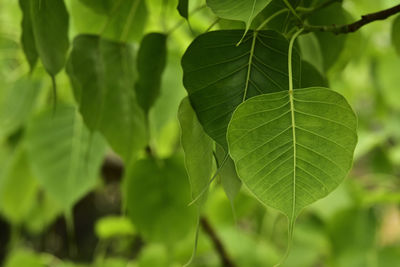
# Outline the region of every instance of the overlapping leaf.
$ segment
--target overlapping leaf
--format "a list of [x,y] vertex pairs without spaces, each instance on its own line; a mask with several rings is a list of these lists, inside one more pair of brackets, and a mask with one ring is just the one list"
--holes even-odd
[[346,176],[352,165],[353,154],[357,139],[356,129],[357,125],[356,116],[347,102],[340,94],[328,89],[315,87],[294,91],[291,95],[288,91],[262,95],[252,98],[239,106],[233,115],[229,125],[227,137],[231,156],[235,162],[239,176],[256,198],[264,204],[280,210],[289,217],[291,228],[296,217],[304,207],[325,196],[339,185]]
[[24,53],[30,66],[31,70],[35,67],[38,57],[33,30],[31,15],[31,0],[19,0],[19,4],[23,15],[22,18],[21,27],[22,29],[21,42]]
[[100,135],[94,133],[91,137],[89,132],[75,108],[67,106],[59,106],[55,113],[48,111],[42,114],[33,121],[29,126],[27,130],[27,150],[33,173],[39,182],[58,204],[65,209],[69,209],[72,205],[94,187],[99,174],[99,169],[103,159],[103,155],[105,151],[105,144]]
[[179,0],[178,3],[177,9],[179,13],[183,18],[188,19],[189,15],[189,0]]
[[[183,57],[182,62],[184,73],[183,81],[193,107],[206,133],[226,149],[226,129],[232,114],[236,107],[245,100],[256,95],[280,91],[288,89],[287,59],[288,55],[288,41],[279,33],[272,31],[248,32],[240,46],[235,46],[243,33],[240,29],[230,31],[217,31],[204,34],[196,38],[189,47]],[[298,88],[300,84],[300,57],[295,49],[293,60],[293,73],[294,87]]]
[[179,106],[178,116],[181,127],[181,142],[185,155],[185,163],[191,187],[192,195],[192,199],[196,199],[202,192],[207,185],[212,175],[213,163],[214,160],[213,155],[214,142],[204,131],[201,125],[198,121],[196,115],[191,106],[188,98],[184,98]]
[[119,153],[127,162],[134,152],[144,147],[147,141],[144,114],[137,102],[134,89],[135,63],[131,49],[128,45],[120,43],[104,40],[97,36],[89,35],[81,35],[75,38],[73,48],[67,66],[67,71],[73,85],[75,96],[79,104],[80,111],[85,122],[92,131],[99,130],[106,138],[114,150]]

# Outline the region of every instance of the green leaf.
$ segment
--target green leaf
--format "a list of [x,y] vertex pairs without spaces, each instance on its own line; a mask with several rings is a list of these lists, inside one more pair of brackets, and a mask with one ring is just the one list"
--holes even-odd
[[339,94],[329,89],[316,87],[298,90],[266,94],[252,98],[240,105],[235,112],[229,125],[227,136],[230,154],[235,162],[239,176],[243,182],[260,202],[283,212],[289,219],[291,231],[298,215],[304,207],[327,195],[339,185],[346,176],[352,166],[353,154],[357,139],[356,129],[357,125],[356,116],[346,100]]
[[68,209],[96,185],[99,172],[105,150],[105,144],[102,138],[96,134],[90,134],[76,110],[77,109],[67,106],[59,106],[54,114],[50,111],[45,112],[32,121],[27,130],[27,147],[29,159],[31,163],[33,173],[41,185],[52,197],[55,201],[65,209]]
[[[332,67],[339,57],[345,45],[346,41],[346,34],[339,35],[335,35],[329,32],[316,32],[315,34],[320,44],[321,51],[323,56],[323,62],[324,70],[327,71]],[[348,23],[348,16],[346,12],[341,5],[341,3],[333,3],[333,4],[319,11],[312,14],[308,19],[311,25],[340,25]]]
[[315,34],[313,33],[306,33],[308,34],[303,34],[298,37],[297,39],[298,43],[301,53],[301,58],[306,61],[313,65],[319,72],[323,73],[324,71],[323,62],[323,58],[319,42]]
[[33,70],[36,64],[38,57],[38,53],[36,48],[31,16],[31,0],[19,0],[19,5],[23,15],[21,25],[22,29],[21,42],[24,53],[30,66],[31,71]]
[[29,250],[21,249],[16,249],[9,254],[6,261],[4,265],[4,267],[20,267],[24,266],[35,267],[45,267],[44,261],[43,260],[40,256],[40,255],[33,252]]
[[64,66],[66,58],[66,54],[69,48],[68,31],[69,17],[63,0],[31,0],[31,14],[34,37],[37,50],[43,64],[46,70],[50,75],[55,76]]
[[167,38],[166,34],[156,33],[150,33],[145,36],[141,42],[137,58],[137,66],[139,78],[135,85],[136,95],[137,93],[138,102],[146,113],[147,114],[160,94],[160,90],[162,75],[166,64],[167,48],[166,44]]
[[131,236],[135,234],[135,230],[129,218],[124,217],[112,216],[108,216],[99,219],[96,223],[95,228],[96,235],[101,239],[106,240],[115,237],[127,236]]
[[301,69],[301,88],[314,87],[318,87],[316,86],[322,87],[326,87],[328,86],[328,82],[325,76],[324,76],[311,64],[306,61],[303,60],[301,64],[302,68]]
[[[248,32],[239,46],[235,46],[243,34],[239,29],[231,31],[215,31],[201,35],[194,40],[187,50],[182,59],[182,65],[184,72],[183,81],[193,107],[199,120],[207,134],[227,150],[226,135],[226,129],[232,114],[236,107],[245,100],[255,95],[288,90],[288,76],[287,71],[288,67],[287,60],[289,43],[283,36],[273,31]],[[300,84],[300,58],[295,48],[293,57],[294,67],[294,88],[298,88]]]
[[181,142],[185,155],[185,163],[191,187],[192,195],[192,199],[196,199],[201,194],[211,178],[213,169],[213,154],[214,142],[204,131],[201,125],[198,121],[196,115],[191,106],[188,98],[187,97],[182,100],[179,109],[178,116],[181,127]]
[[112,148],[128,162],[132,154],[143,148],[146,145],[147,137],[145,125],[145,118],[142,110],[137,103],[134,89],[135,65],[131,48],[126,44],[104,40],[97,36],[89,35],[81,35],[76,37],[73,43],[73,48],[67,64],[67,72],[71,80],[74,90],[75,97],[79,104],[79,108],[85,122],[91,131],[98,130],[103,134],[110,144]]
[[25,123],[30,116],[34,107],[37,102],[38,97],[40,90],[40,84],[38,81],[26,78],[21,78],[15,82],[10,86],[5,86],[2,97],[0,99],[0,140],[14,133],[20,127]]
[[21,224],[26,219],[28,214],[35,202],[38,189],[36,180],[32,175],[30,168],[29,162],[27,158],[24,146],[20,145],[14,153],[10,164],[6,170],[0,182],[0,208],[1,212],[8,220],[14,224]]
[[82,3],[89,8],[100,14],[110,14],[115,7],[115,6],[118,2],[119,1],[107,0],[78,0]]
[[179,158],[172,158],[164,160],[146,159],[135,162],[128,168],[125,180],[125,186],[124,190],[126,199],[128,214],[137,229],[146,240],[151,241],[160,241],[168,243],[172,243],[186,236],[190,230],[194,228],[196,221],[196,210],[192,207],[187,207],[190,200],[189,186],[185,169]]
[[400,55],[400,16],[397,16],[393,22],[392,27],[392,35],[391,33],[392,38],[392,42],[395,48],[398,55]]
[[226,194],[232,205],[236,196],[239,192],[241,187],[241,181],[238,176],[235,167],[235,165],[230,156],[222,167],[221,165],[226,155],[226,153],[222,148],[221,146],[217,145],[216,150],[217,160],[218,158],[218,163],[221,169],[219,172],[220,180],[221,178],[221,183]]
[[177,9],[179,13],[183,18],[188,19],[189,15],[189,0],[179,0],[178,3]]
[[207,4],[216,15],[222,18],[226,19],[243,21],[246,25],[246,31],[250,28],[251,23],[258,13],[262,11],[272,0],[206,0]]

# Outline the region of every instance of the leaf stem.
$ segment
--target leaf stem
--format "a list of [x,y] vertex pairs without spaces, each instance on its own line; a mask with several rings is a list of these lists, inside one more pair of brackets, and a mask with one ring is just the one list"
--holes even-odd
[[57,100],[57,89],[56,80],[54,75],[51,75],[52,87],[52,100],[53,112],[53,116],[56,112]]
[[293,86],[292,69],[292,54],[294,42],[297,37],[302,33],[304,29],[302,28],[296,32],[292,37],[289,44],[288,59],[288,66],[289,84],[289,92],[292,92],[293,90]]
[[[169,30],[165,33],[168,35],[169,35],[179,28],[181,26],[186,22],[186,19],[182,18],[181,19],[178,23],[177,23]],[[205,3],[204,5],[202,5],[196,8],[192,11],[190,12],[189,16],[191,16],[198,12],[199,11],[206,7]]]
[[303,24],[303,22],[301,18],[297,13],[296,11],[288,1],[289,0],[283,0],[283,1],[287,7],[300,23]]
[[283,9],[273,14],[264,20],[256,29],[256,31],[258,31],[265,27],[270,21],[281,14],[282,14],[288,11],[288,9]]

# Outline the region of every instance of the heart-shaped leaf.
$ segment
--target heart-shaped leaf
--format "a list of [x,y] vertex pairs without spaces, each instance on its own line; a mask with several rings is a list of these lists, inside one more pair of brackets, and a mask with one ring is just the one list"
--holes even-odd
[[227,136],[230,153],[235,163],[239,176],[243,182],[261,203],[276,208],[288,216],[292,228],[296,217],[304,207],[325,196],[339,185],[346,176],[352,166],[353,154],[357,140],[357,121],[356,116],[344,97],[329,89],[316,87],[298,90],[266,94],[252,98],[240,105],[234,113],[228,128]]
[[[249,31],[239,46],[235,46],[243,33],[239,30],[209,32],[199,36],[191,44],[184,55],[182,61],[182,65],[184,72],[183,83],[188,92],[189,98],[199,120],[207,134],[226,149],[226,129],[232,114],[238,105],[248,98],[261,94],[288,90],[288,51],[289,43],[282,35],[274,31]],[[298,88],[300,84],[300,57],[294,48],[293,59],[293,74],[294,88]]]

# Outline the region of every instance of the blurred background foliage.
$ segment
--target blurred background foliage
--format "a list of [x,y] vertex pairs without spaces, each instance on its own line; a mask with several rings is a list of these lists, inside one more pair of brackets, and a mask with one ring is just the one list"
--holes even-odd
[[[189,260],[193,247],[196,225],[196,207],[187,205],[190,201],[190,190],[180,145],[180,129],[177,117],[179,103],[186,94],[182,84],[181,56],[193,38],[205,31],[216,20],[216,16],[199,0],[190,1],[190,28],[176,10],[177,0],[147,0],[135,18],[134,28],[126,34],[135,51],[144,33],[172,31],[167,41],[168,51],[166,67],[162,77],[160,96],[149,111],[150,141],[154,158],[148,158],[143,154],[122,173],[122,160],[110,150],[103,137],[94,135],[89,146],[89,132],[77,110],[70,82],[64,69],[57,76],[59,102],[56,123],[50,123],[52,96],[51,81],[40,63],[31,74],[20,44],[22,14],[16,0],[0,0],[0,264],[6,267],[43,266],[65,267],[90,266],[108,267],[131,266],[180,266]],[[396,16],[383,21],[371,23],[353,34],[334,36],[329,33],[324,37],[308,34],[301,37],[299,43],[304,59],[325,74],[331,88],[343,94],[355,109],[359,120],[359,138],[353,169],[344,183],[330,195],[305,209],[297,221],[293,246],[284,266],[302,267],[315,266],[398,266],[400,261],[400,54],[392,44],[392,26]],[[221,258],[207,229],[207,224],[222,243],[227,253],[237,267],[271,266],[280,260],[286,248],[287,228],[286,218],[274,210],[263,207],[242,188],[231,205],[219,181],[211,186],[203,211],[197,253],[191,266],[221,266]],[[95,12],[79,0],[65,0],[70,17],[69,37],[70,41],[79,33],[102,33],[105,38],[118,39],[125,11],[109,20],[106,14]],[[359,16],[399,4],[394,0],[343,0],[343,12],[330,7],[310,20],[327,24],[356,20]],[[93,155],[87,165],[88,171],[82,175],[83,166],[77,165],[71,172],[68,160],[70,149],[76,142],[81,143],[85,152],[78,159],[83,162],[85,155]],[[242,27],[240,23],[221,20],[212,29]],[[76,137],[71,125],[77,125],[81,130]]]

